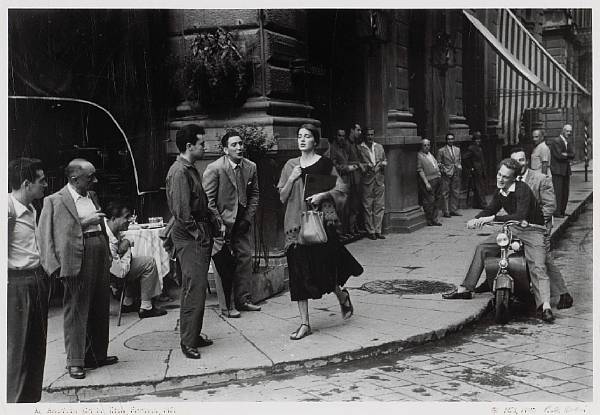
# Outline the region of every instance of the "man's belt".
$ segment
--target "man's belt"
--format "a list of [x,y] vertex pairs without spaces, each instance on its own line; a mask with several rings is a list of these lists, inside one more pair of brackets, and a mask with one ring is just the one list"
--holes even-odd
[[8,269],[8,276],[11,277],[19,277],[27,275],[38,274],[43,273],[43,270],[41,266],[38,267],[30,269]]
[[101,231],[91,231],[93,232],[89,232],[83,233],[83,237],[86,238],[88,238],[102,235],[104,233]]

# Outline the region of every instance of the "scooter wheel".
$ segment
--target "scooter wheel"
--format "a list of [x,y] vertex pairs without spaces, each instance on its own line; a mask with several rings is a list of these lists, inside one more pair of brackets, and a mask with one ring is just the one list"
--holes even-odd
[[495,319],[496,323],[501,324],[506,324],[510,319],[510,309],[509,305],[510,297],[510,290],[506,288],[497,289],[495,293],[495,302],[494,300],[495,308]]

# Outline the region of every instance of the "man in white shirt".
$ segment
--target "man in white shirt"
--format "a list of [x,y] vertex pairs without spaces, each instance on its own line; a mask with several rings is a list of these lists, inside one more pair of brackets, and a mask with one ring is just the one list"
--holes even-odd
[[41,268],[40,257],[36,236],[36,211],[32,204],[34,200],[43,198],[47,184],[41,161],[36,159],[20,158],[10,162],[8,166],[9,184],[12,190],[8,197],[8,254],[7,258],[8,272],[7,297],[7,403],[27,402],[31,403],[40,401],[42,387],[46,350],[47,317],[48,311],[48,278]]
[[570,139],[573,129],[571,125],[565,124],[559,137],[548,143],[551,153],[551,168],[553,185],[556,199],[556,209],[554,216],[560,218],[564,217],[567,203],[568,203],[571,172],[570,161],[574,159],[574,155],[573,146],[567,141]]
[[549,175],[550,171],[550,161],[551,155],[550,150],[544,139],[544,134],[543,130],[537,129],[532,132],[532,137],[534,142],[536,146],[531,155],[531,164],[530,169],[538,171],[545,175]]
[[374,141],[375,130],[367,127],[365,141],[359,145],[359,154],[360,160],[364,167],[364,171],[362,179],[362,185],[361,199],[364,211],[365,226],[368,236],[371,240],[380,239],[386,239],[382,234],[382,224],[385,208],[385,178],[384,173],[387,162],[384,149],[382,145]]
[[154,306],[152,300],[161,295],[161,288],[156,263],[154,258],[147,256],[132,257],[131,247],[132,243],[127,239],[123,238],[119,239],[119,233],[128,229],[129,221],[126,216],[120,215],[105,220],[107,234],[112,261],[110,272],[114,277],[127,280],[127,286],[123,303],[123,312],[130,312],[136,309],[134,302],[136,295],[131,288],[134,281],[139,280],[141,302],[138,313],[140,319],[162,316],[168,313],[165,309]]
[[74,159],[67,165],[65,172],[68,182],[61,190],[45,198],[39,222],[38,237],[42,266],[48,275],[57,275],[64,284],[63,310],[64,316],[64,335],[68,372],[71,377],[77,379],[85,379],[85,367],[92,368],[114,364],[118,362],[117,356],[107,356],[109,336],[109,310],[110,304],[109,271],[111,260],[104,222],[105,215],[101,212],[97,196],[91,189],[97,181],[94,165],[83,159]]

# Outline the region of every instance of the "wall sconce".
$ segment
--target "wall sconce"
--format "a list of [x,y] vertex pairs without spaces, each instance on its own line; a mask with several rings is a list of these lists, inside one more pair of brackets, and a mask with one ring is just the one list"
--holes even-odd
[[449,68],[456,66],[456,62],[455,55],[456,53],[453,36],[444,32],[439,32],[435,35],[432,53],[432,65],[444,72]]

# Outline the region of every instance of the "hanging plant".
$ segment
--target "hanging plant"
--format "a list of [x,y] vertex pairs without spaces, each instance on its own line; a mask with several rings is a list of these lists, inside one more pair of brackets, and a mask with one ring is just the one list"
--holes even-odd
[[245,156],[252,161],[257,162],[261,160],[265,156],[267,152],[273,148],[277,141],[277,138],[273,136],[269,136],[264,130],[264,128],[256,125],[240,125],[235,127],[225,127],[226,132],[233,132],[238,133],[244,144],[245,152]]
[[192,41],[190,49],[192,53],[186,56],[184,64],[184,78],[187,86],[186,91],[186,98],[191,101],[198,102],[206,112],[211,112],[229,109],[240,106],[246,101],[249,84],[249,70],[250,66],[247,59],[238,50],[233,40],[233,34],[218,27],[214,32],[203,32],[196,35]]

